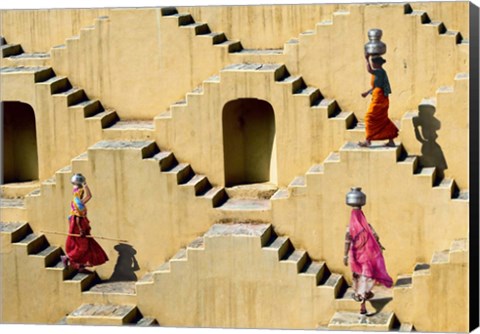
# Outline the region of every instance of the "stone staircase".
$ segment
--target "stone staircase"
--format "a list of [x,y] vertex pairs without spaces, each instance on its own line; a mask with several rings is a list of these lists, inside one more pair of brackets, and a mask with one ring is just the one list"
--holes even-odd
[[83,114],[85,121],[99,127],[101,129],[112,125],[119,119],[114,111],[105,110],[99,100],[90,100],[84,90],[80,88],[72,86],[72,85],[66,76],[57,76],[51,67],[1,67],[0,74],[3,76],[22,74],[28,74],[32,75],[34,83],[40,89],[44,89],[48,91],[53,99],[58,101],[70,110],[71,113],[76,113]]
[[43,233],[34,233],[27,222],[0,222],[0,229],[3,234],[7,233],[13,247],[20,249],[24,249],[24,252],[30,257],[34,258],[42,263],[45,270],[54,272],[59,276],[64,283],[74,286],[80,291],[84,291],[98,282],[99,278],[95,273],[91,274],[80,273],[72,268],[65,269],[61,261],[60,256],[65,254],[60,247],[50,245]]
[[1,60],[2,67],[6,67],[27,66],[31,67],[36,66],[50,66],[50,55],[47,53],[36,52],[32,53],[28,53],[24,52],[20,44],[10,44],[6,42],[5,38],[0,36],[0,48],[2,52],[2,56]]
[[[434,252],[429,263],[418,263],[411,274],[400,275],[393,289],[393,295],[396,301],[395,312],[408,321],[415,324],[416,329],[423,331],[427,329],[435,331],[457,331],[462,328],[468,332],[468,305],[462,299],[462,294],[468,294],[468,277],[469,247],[467,239],[454,239],[451,244],[449,249]],[[447,295],[444,299],[449,301],[444,304],[439,302],[432,291],[441,291]],[[400,307],[408,302],[409,307]],[[426,310],[420,313],[419,310]],[[443,288],[448,285],[448,289]],[[446,313],[445,308],[449,309]]]
[[61,247],[50,245],[44,234],[34,233],[27,222],[0,222],[0,234],[3,248],[13,247],[39,263],[39,270],[45,270],[54,274],[68,288],[83,294],[82,301],[93,301],[83,304],[58,323],[60,324],[83,325],[119,325],[132,324],[140,326],[150,326],[158,324],[155,319],[142,316],[139,310],[133,305],[116,305],[111,303],[111,299],[129,302],[135,302],[134,282],[103,282],[95,272],[91,274],[80,273],[71,267],[67,269],[63,267],[60,256],[65,254]]
[[280,190],[272,197],[276,199],[287,198],[291,194],[296,195],[301,194],[305,194],[308,181],[307,180],[313,178],[317,175],[323,175],[327,169],[332,168],[341,161],[341,153],[352,152],[350,153],[358,152],[359,153],[371,150],[375,150],[379,152],[385,152],[390,151],[395,152],[396,160],[398,165],[411,171],[413,176],[420,179],[435,190],[443,193],[444,196],[452,200],[463,201],[468,201],[468,189],[459,189],[454,180],[450,178],[438,179],[435,167],[424,167],[420,165],[418,156],[413,155],[409,155],[401,143],[394,148],[388,148],[378,144],[374,141],[371,148],[362,148],[357,143],[347,142],[340,148],[340,152],[333,152],[326,158],[322,164],[316,164],[311,167],[304,176],[298,176],[288,185],[288,191],[284,189]]
[[408,3],[404,5],[404,14],[411,17],[415,20],[419,20],[423,26],[427,29],[432,29],[436,31],[440,35],[446,38],[450,38],[456,44],[460,44],[462,48],[466,46],[468,47],[469,41],[462,36],[461,32],[448,29],[443,22],[431,19],[426,11],[420,10],[413,10],[412,5]]
[[[180,250],[168,261],[155,270],[148,273],[137,282],[137,292],[143,308],[153,311],[154,305],[148,305],[149,301],[142,301],[143,294],[159,293],[163,295],[163,301],[158,310],[159,314],[164,312],[171,313],[176,297],[169,292],[169,282],[179,281],[179,275],[188,277],[188,270],[197,263],[205,270],[209,280],[215,280],[217,270],[221,271],[223,265],[227,265],[225,261],[233,263],[241,262],[239,257],[248,258],[253,267],[262,266],[263,261],[275,261],[266,265],[268,268],[258,270],[258,275],[268,275],[262,279],[267,286],[278,284],[282,285],[293,284],[292,289],[305,289],[305,293],[312,297],[304,303],[318,303],[314,308],[318,317],[310,321],[328,322],[324,314],[318,316],[319,308],[328,313],[335,297],[341,295],[347,287],[342,275],[330,272],[325,262],[312,260],[306,251],[295,249],[288,237],[278,236],[274,231],[272,225],[266,224],[259,224],[238,223],[234,224],[214,224],[203,236],[196,239]],[[182,313],[189,311],[179,306],[175,312],[179,312],[179,316],[174,316],[177,320],[170,319],[171,314],[165,315],[166,325],[188,325],[188,321],[176,323],[183,317],[192,317]],[[269,326],[281,328],[308,328],[298,319],[289,323],[275,325],[271,321]],[[234,282],[236,276],[242,277],[246,274],[238,266],[236,275],[225,278]],[[213,263],[212,267],[204,263],[211,257],[217,258],[218,264]],[[256,250],[251,254],[244,249],[243,243],[247,243]],[[200,283],[204,281],[202,268],[200,273],[194,273]],[[186,294],[199,293],[190,291],[191,285],[185,281]],[[267,308],[274,308],[278,311],[274,303],[270,302],[261,306]],[[237,252],[230,253],[222,247],[236,247]],[[220,325],[211,323],[201,325],[218,327]],[[183,300],[183,293],[179,292],[178,301]],[[253,327],[262,328],[262,320]],[[283,295],[286,289],[278,289],[278,293]],[[297,294],[292,291],[291,298],[302,293]],[[267,287],[267,291],[274,292]],[[240,326],[249,326],[244,323]],[[207,267],[203,268],[203,262]],[[241,248],[242,254],[238,253]]]
[[430,263],[418,263],[415,267],[412,274],[404,275],[400,275],[393,290],[394,295],[397,294],[408,292],[402,289],[407,289],[412,291],[415,287],[415,282],[418,280],[422,280],[424,276],[431,276],[433,271],[437,270],[437,266],[444,266],[453,263],[466,263],[468,260],[468,243],[467,239],[457,239],[452,241],[450,249],[435,252],[432,257]]
[[161,9],[161,11],[163,18],[168,20],[172,20],[177,23],[179,28],[190,30],[194,37],[206,39],[213,45],[217,47],[224,48],[228,53],[241,51],[243,48],[240,41],[236,41],[228,40],[223,32],[213,32],[212,33],[207,23],[197,23],[189,13],[179,13],[175,7],[165,7]]

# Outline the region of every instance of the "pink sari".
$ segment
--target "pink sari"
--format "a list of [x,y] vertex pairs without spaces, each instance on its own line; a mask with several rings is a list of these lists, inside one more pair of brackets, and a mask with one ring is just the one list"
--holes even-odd
[[351,215],[349,230],[351,241],[351,246],[349,252],[351,270],[355,273],[374,280],[378,283],[382,284],[389,288],[393,285],[393,279],[388,275],[381,249],[361,209],[353,209]]

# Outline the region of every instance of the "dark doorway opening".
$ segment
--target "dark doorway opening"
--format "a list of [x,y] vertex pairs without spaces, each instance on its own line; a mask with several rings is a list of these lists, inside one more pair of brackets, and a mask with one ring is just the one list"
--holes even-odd
[[2,102],[1,106],[3,117],[3,177],[2,184],[20,182],[32,181],[38,179],[38,156],[35,117],[33,109],[29,104],[18,102]]
[[251,98],[243,98],[228,102],[223,109],[223,136],[224,152],[225,186],[229,187],[243,184],[247,184],[267,182],[274,182],[276,177],[275,146],[275,120],[273,108],[267,101]]

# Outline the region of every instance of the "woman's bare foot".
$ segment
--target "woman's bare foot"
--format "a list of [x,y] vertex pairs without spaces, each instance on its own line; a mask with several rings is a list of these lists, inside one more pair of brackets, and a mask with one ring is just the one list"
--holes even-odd
[[358,145],[361,147],[369,147],[371,144],[372,143],[368,140],[366,140],[362,142],[358,142]]

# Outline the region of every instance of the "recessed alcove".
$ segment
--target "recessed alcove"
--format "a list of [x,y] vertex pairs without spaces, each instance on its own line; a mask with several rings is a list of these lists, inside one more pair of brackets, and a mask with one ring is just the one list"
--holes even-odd
[[29,104],[18,102],[6,101],[1,103],[3,122],[3,177],[2,184],[32,181],[37,180],[39,175],[38,168],[38,158],[36,128],[34,109]]
[[225,174],[225,186],[229,187],[238,185],[269,182],[276,183],[275,125],[275,117],[273,107],[266,101],[253,98],[240,98],[242,99],[232,100],[225,104],[222,115],[223,127],[224,166]]

